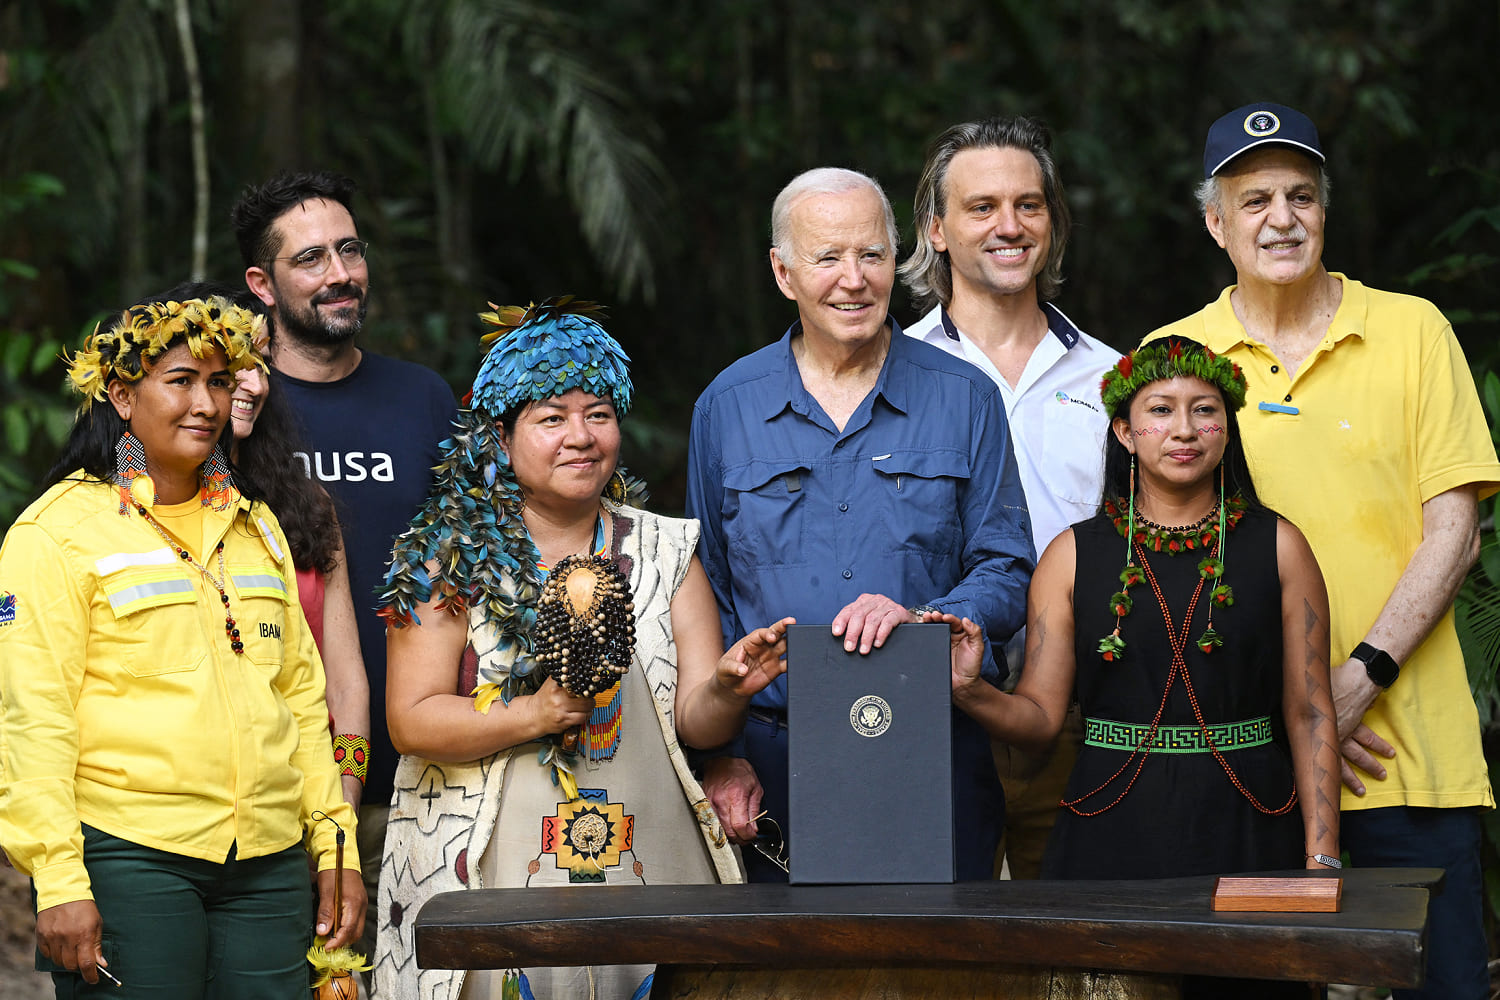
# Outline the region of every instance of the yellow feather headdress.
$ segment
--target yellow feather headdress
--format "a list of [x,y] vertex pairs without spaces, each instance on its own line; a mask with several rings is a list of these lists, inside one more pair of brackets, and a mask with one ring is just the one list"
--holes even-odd
[[94,401],[105,401],[109,384],[117,378],[133,383],[142,378],[148,365],[182,339],[195,357],[202,358],[216,348],[225,351],[231,373],[254,367],[267,368],[257,346],[266,342],[265,319],[225,298],[214,296],[207,298],[147,303],[128,307],[109,327],[100,323],[76,353],[63,359],[69,364],[69,380],[83,398],[80,407],[86,412]]

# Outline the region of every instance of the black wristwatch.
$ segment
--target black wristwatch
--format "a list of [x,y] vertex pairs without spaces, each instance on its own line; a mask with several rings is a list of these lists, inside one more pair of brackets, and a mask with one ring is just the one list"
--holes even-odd
[[925,614],[929,612],[941,614],[943,610],[930,604],[922,604],[908,609],[908,612],[920,622],[921,622]]
[[1373,682],[1383,688],[1389,688],[1397,679],[1400,668],[1394,659],[1385,651],[1374,647],[1361,641],[1352,651],[1351,657],[1364,663],[1368,675]]

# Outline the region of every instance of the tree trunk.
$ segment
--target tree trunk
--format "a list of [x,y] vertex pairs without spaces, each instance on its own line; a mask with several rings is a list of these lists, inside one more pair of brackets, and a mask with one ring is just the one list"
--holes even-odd
[[237,81],[237,109],[227,117],[235,134],[226,137],[240,153],[235,159],[240,174],[234,186],[261,182],[278,168],[301,164],[304,153],[301,129],[305,111],[300,94],[303,62],[303,31],[300,0],[238,0],[227,19],[225,36],[235,40],[230,78]]
[[148,214],[146,203],[147,150],[146,141],[150,105],[146,95],[133,95],[130,111],[131,123],[117,135],[120,179],[118,228],[119,240],[119,288],[123,301],[132,301],[147,293],[148,258]]
[[[735,355],[747,353],[763,344],[770,335],[765,314],[763,289],[767,277],[766,254],[769,243],[765,221],[769,213],[769,206],[754,204],[750,196],[736,198],[737,230],[737,249],[741,262],[729,280],[741,286],[735,291],[734,300],[746,304],[744,321],[734,333],[742,343]],[[753,56],[755,19],[743,5],[735,12],[735,103],[738,138],[737,156],[740,176],[751,177],[755,166],[752,134],[755,127],[755,68]],[[705,357],[710,346],[704,338],[696,338],[699,360]]]
[[189,0],[175,0],[175,19],[188,90],[194,197],[191,245],[192,250],[190,273],[193,280],[203,280],[207,267],[210,184],[206,145],[204,100],[200,68],[192,28]]

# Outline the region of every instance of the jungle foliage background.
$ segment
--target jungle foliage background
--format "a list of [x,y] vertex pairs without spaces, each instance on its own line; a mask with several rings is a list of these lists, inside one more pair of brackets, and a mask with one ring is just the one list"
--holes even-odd
[[[478,359],[476,314],[489,301],[508,304],[568,292],[612,306],[611,328],[635,359],[640,401],[627,460],[650,481],[664,510],[680,506],[685,431],[693,398],[728,361],[779,336],[795,314],[772,283],[766,256],[769,203],[784,181],[810,165],[850,165],[882,180],[910,240],[910,199],[928,142],[949,123],[990,113],[1036,113],[1051,123],[1076,222],[1060,305],[1086,329],[1120,348],[1213,297],[1233,276],[1191,203],[1207,124],[1248,100],[1273,99],[1305,109],[1321,127],[1334,185],[1327,263],[1372,284],[1425,294],[1451,316],[1478,371],[1500,363],[1500,74],[1500,4],[1446,0],[1193,0],[952,0],[940,5],[901,0],[601,0],[587,5],[500,0],[0,0],[0,514],[14,515],[68,420],[55,357],[103,313],[195,274],[241,280],[227,214],[241,188],[284,166],[332,166],[358,179],[361,234],[372,242],[370,345],[430,364],[462,390]],[[894,315],[916,318],[900,289]]]
[[[652,484],[658,510],[680,510],[687,425],[694,397],[725,364],[779,336],[795,314],[774,288],[766,258],[769,203],[786,180],[811,165],[850,165],[883,181],[910,245],[910,201],[928,142],[950,123],[996,113],[1037,113],[1051,124],[1075,222],[1060,305],[1084,328],[1119,348],[1210,300],[1233,276],[1191,202],[1206,126],[1222,112],[1256,99],[1301,107],[1319,124],[1334,184],[1326,262],[1370,284],[1433,298],[1456,325],[1494,422],[1500,408],[1500,4],[1493,0],[868,0],[596,0],[592,4],[482,0],[0,0],[0,527],[30,500],[72,417],[57,356],[104,314],[192,275],[241,280],[227,214],[240,189],[282,167],[333,167],[358,179],[360,232],[372,243],[369,346],[431,365],[462,393],[479,357],[477,311],[568,292],[610,305],[609,327],[634,358],[638,405],[627,424],[626,464]],[[1483,717],[1495,718],[1495,667],[1500,651],[1500,557],[1491,502],[1485,504],[1485,553],[1465,592],[1461,620]],[[899,288],[892,309],[903,322],[917,317]]]

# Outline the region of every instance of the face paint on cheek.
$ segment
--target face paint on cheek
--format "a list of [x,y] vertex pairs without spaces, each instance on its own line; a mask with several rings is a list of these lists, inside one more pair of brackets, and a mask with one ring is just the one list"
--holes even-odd
[[1159,426],[1153,425],[1131,431],[1136,438],[1147,436],[1158,436],[1166,433],[1165,429]]
[[1222,425],[1214,424],[1210,424],[1199,428],[1199,435],[1216,435],[1226,433],[1225,429]]

